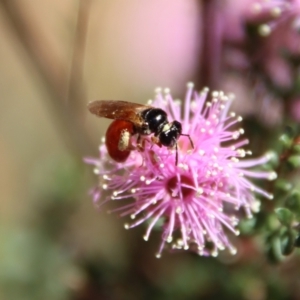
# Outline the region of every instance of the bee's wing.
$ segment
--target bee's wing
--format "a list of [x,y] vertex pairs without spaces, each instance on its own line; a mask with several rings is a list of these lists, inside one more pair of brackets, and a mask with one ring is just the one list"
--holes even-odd
[[140,113],[146,109],[151,108],[151,106],[147,106],[140,104],[134,103],[118,100],[99,100],[88,103],[88,108],[91,113],[103,118],[125,120],[133,123],[137,126],[141,126],[145,122],[141,117]]

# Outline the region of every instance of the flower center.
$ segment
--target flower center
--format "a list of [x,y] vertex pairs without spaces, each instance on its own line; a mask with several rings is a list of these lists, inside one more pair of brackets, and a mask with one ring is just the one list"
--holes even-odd
[[166,183],[166,188],[169,194],[174,198],[180,198],[183,200],[190,196],[192,196],[195,192],[193,188],[194,186],[193,180],[189,177],[185,175],[179,175],[178,177],[174,176],[168,179]]

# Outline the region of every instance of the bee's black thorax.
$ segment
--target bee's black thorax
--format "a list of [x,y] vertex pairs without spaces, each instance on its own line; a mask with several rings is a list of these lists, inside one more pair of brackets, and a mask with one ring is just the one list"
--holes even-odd
[[151,108],[143,111],[141,115],[145,122],[145,126],[142,130],[142,134],[149,134],[153,133],[157,136],[161,131],[164,125],[168,123],[167,116],[166,112],[164,110],[157,108]]

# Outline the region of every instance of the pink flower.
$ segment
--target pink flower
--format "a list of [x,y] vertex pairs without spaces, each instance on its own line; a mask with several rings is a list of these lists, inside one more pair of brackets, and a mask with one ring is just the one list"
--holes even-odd
[[288,59],[288,57],[298,56],[300,44],[299,32],[300,24],[300,0],[290,0],[282,1],[278,0],[266,1],[257,1],[253,8],[252,14],[248,21],[252,25],[257,24],[258,32],[261,37],[259,51],[253,57],[256,62],[263,65],[263,69],[275,85],[284,88],[291,88],[294,79],[293,64]]
[[[199,93],[193,92],[193,84],[189,83],[184,104],[180,101],[172,98],[168,89],[156,91],[155,100],[150,102],[151,106],[160,107],[169,114],[169,121],[176,120],[182,123],[182,132],[190,135],[193,142],[194,149],[187,137],[181,136],[178,141],[178,165],[175,165],[175,150],[153,144],[149,136],[142,136],[143,151],[133,150],[125,163],[118,163],[109,158],[104,142],[100,147],[100,157],[96,159],[86,159],[87,163],[94,165],[96,174],[99,178],[99,185],[92,191],[94,202],[120,201],[129,200],[129,203],[121,205],[117,210],[121,216],[130,215],[132,222],[124,224],[126,229],[132,228],[143,223],[148,224],[144,237],[147,242],[154,227],[162,231],[161,243],[157,254],[159,258],[164,248],[191,250],[203,255],[217,255],[219,250],[227,248],[233,253],[237,252],[227,237],[228,231],[238,235],[237,225],[239,220],[235,213],[238,209],[243,208],[248,218],[259,208],[255,193],[272,200],[272,195],[250,182],[251,178],[272,180],[277,176],[274,172],[249,170],[251,168],[265,164],[269,159],[268,154],[261,158],[249,160],[243,159],[252,152],[242,149],[249,141],[240,138],[244,133],[243,129],[237,127],[242,118],[228,112],[233,97],[226,95],[222,92],[213,92],[209,94],[207,87]],[[132,143],[136,145],[136,137],[132,136]]]
[[[239,6],[240,8],[235,18],[232,18],[232,11],[235,12],[232,8],[232,4],[237,5],[235,0],[229,6],[226,13],[228,24],[226,34],[226,39],[238,45],[238,49],[233,50],[239,54],[233,53],[228,54],[228,62],[232,67],[236,67],[242,70],[246,67],[251,67],[250,62],[255,67],[253,71],[256,72],[265,73],[272,84],[278,87],[287,89],[291,88],[294,79],[293,64],[287,58],[298,57],[300,45],[299,31],[300,25],[300,0],[242,0]],[[248,31],[244,31],[247,26]],[[260,77],[258,81],[263,81]],[[239,52],[243,49],[244,53]],[[236,31],[240,34],[234,34]],[[230,27],[233,22],[234,26]],[[244,49],[239,46],[243,45]]]

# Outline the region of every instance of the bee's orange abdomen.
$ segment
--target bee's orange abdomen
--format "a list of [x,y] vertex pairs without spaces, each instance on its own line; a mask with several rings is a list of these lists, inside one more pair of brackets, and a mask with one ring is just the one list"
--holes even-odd
[[135,129],[133,123],[123,120],[114,120],[109,126],[106,132],[105,141],[108,152],[111,158],[118,162],[125,162],[128,157],[131,151],[131,136],[135,133]]

